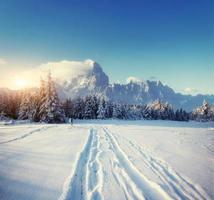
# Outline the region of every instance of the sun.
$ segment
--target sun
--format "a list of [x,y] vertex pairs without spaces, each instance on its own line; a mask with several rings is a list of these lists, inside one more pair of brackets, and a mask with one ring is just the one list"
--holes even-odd
[[28,81],[25,79],[16,79],[15,81],[15,85],[17,89],[23,89],[27,87],[28,85]]

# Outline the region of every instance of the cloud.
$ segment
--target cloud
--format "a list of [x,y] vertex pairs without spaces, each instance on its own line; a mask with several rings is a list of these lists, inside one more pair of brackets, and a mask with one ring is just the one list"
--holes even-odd
[[140,82],[142,81],[138,78],[133,76],[131,76],[127,78],[126,81],[128,83],[134,82],[135,83]]
[[184,89],[184,92],[187,94],[197,94],[199,91],[197,89],[188,87]]
[[31,69],[20,71],[16,71],[12,73],[11,74],[10,78],[7,78],[4,85],[8,85],[6,86],[13,89],[17,88],[16,84],[17,80],[23,80],[27,82],[27,86],[30,87],[38,87],[40,84],[40,78],[46,78],[48,72],[51,71],[52,76],[56,81],[58,83],[63,84],[67,82],[68,84],[74,78],[78,76],[82,76],[86,75],[91,72],[92,69],[94,65],[94,61],[90,60],[80,61],[73,61],[63,60],[61,61],[44,63],[38,66]]
[[80,61],[74,61],[62,60],[64,61],[54,62],[50,62],[43,64],[40,67],[39,65],[40,76],[47,73],[50,70],[52,74],[53,77],[58,81],[69,81],[73,78],[79,76],[83,76],[88,74],[92,69],[94,65],[94,61],[90,60]]
[[4,65],[8,63],[7,62],[5,59],[1,58],[0,59],[0,65]]

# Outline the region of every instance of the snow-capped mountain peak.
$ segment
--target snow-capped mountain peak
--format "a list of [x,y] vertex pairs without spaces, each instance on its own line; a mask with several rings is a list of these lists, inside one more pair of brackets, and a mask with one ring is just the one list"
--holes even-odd
[[59,95],[63,98],[75,98],[79,96],[85,96],[89,94],[93,94],[97,93],[97,94],[104,90],[109,85],[109,81],[108,77],[103,71],[100,65],[96,62],[92,60],[89,59],[82,62],[80,61],[63,61],[56,63],[49,63],[43,68],[52,66],[51,67],[51,71],[53,75],[53,77],[57,80],[58,86]]
[[72,98],[83,97],[89,95],[105,96],[106,98],[111,100],[115,102],[127,103],[132,104],[146,104],[154,101],[158,99],[164,102],[168,102],[176,108],[183,108],[187,110],[191,110],[196,107],[200,105],[203,99],[207,99],[210,103],[214,103],[214,95],[207,96],[201,95],[194,96],[175,93],[173,89],[164,84],[160,81],[153,81],[149,80],[145,81],[134,77],[129,77],[126,84],[121,84],[117,83],[109,84],[109,77],[105,73],[100,65],[95,61],[90,59],[83,61],[64,61],[52,63],[49,63],[43,66],[43,69],[47,68],[51,70],[53,76],[57,81],[57,85],[60,97],[63,98]]

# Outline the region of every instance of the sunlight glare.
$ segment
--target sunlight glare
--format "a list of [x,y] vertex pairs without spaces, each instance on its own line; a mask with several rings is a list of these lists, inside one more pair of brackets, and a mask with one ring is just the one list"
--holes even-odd
[[17,89],[22,89],[27,87],[28,83],[28,81],[24,79],[16,79],[15,81],[15,85]]

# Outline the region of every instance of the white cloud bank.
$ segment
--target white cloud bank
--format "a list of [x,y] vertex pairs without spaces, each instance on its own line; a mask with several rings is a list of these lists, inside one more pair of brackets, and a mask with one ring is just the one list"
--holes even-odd
[[94,65],[94,61],[87,59],[89,60],[81,61],[71,61],[65,60],[57,62],[50,62],[43,64],[40,67],[39,65],[40,76],[44,75],[42,74],[48,74],[46,73],[50,70],[52,74],[53,77],[58,81],[70,81],[72,78],[83,75],[83,76],[89,73],[92,69]]

